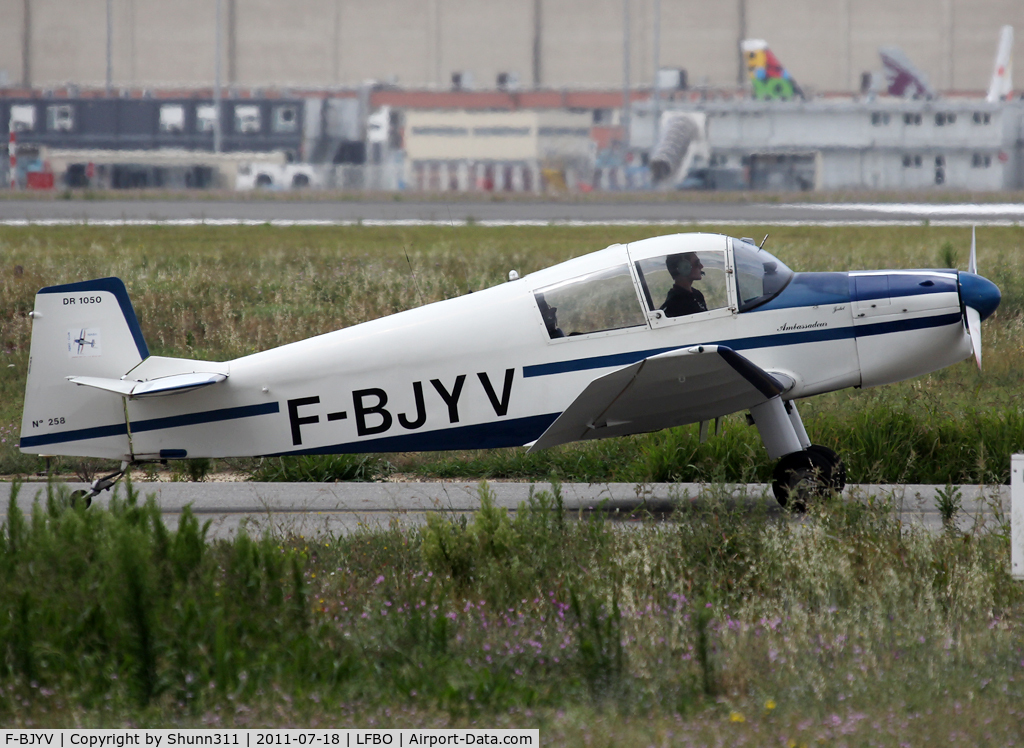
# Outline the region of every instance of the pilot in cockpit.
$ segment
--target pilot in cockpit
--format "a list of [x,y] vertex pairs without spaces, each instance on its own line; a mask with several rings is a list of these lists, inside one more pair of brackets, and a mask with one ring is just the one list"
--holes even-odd
[[701,279],[703,266],[696,252],[669,255],[666,259],[666,267],[674,282],[668,293],[665,301],[660,308],[667,317],[678,317],[708,311],[704,296],[699,290],[692,287],[693,282]]

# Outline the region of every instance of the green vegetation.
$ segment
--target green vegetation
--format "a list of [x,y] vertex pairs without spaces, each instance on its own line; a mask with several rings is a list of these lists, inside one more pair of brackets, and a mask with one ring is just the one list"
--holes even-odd
[[[4,228],[0,238],[0,475],[45,474],[46,464],[17,450],[34,293],[42,286],[111,275],[124,278],[153,354],[225,360],[500,283],[514,267],[521,275],[606,245],[672,231],[665,227],[289,227],[48,227]],[[1024,367],[1024,278],[1019,261],[1024,244],[1024,228],[998,227],[978,231],[981,270],[1002,288],[1004,303],[984,328],[984,374],[969,361],[914,381],[868,391],[850,390],[804,401],[800,406],[811,437],[843,453],[851,481],[948,483],[1007,481],[1010,454],[1024,449],[1020,395]],[[771,469],[755,431],[736,418],[727,420],[724,435],[700,445],[694,428],[565,447],[527,458],[522,450],[265,461],[233,461],[179,468],[174,477],[195,478],[226,467],[247,471],[260,480],[371,480],[396,471],[410,476],[543,478],[554,474],[565,480],[767,480]],[[952,227],[703,227],[699,229],[757,236],[770,232],[769,247],[793,268],[806,271],[944,266],[966,261],[971,229]],[[53,459],[49,471],[86,477],[111,466],[96,460]]]
[[549,745],[748,744],[813,745],[843,739],[849,744],[925,745],[956,738],[972,744],[1006,744],[1019,737],[1024,693],[1024,588],[1010,580],[1008,526],[998,514],[994,525],[933,535],[900,525],[898,510],[883,497],[814,506],[802,521],[767,513],[768,503],[709,496],[696,503],[684,501],[667,521],[612,522],[600,512],[574,518],[563,510],[558,487],[534,493],[514,514],[495,506],[485,483],[480,490],[481,510],[473,516],[436,514],[420,529],[365,530],[346,537],[237,536],[231,541],[205,542],[205,529],[186,509],[176,530],[167,530],[153,501],[141,501],[129,486],[107,509],[72,507],[64,490],[47,487],[27,518],[12,501],[0,537],[0,719],[6,727],[149,725],[158,726],[537,726]]

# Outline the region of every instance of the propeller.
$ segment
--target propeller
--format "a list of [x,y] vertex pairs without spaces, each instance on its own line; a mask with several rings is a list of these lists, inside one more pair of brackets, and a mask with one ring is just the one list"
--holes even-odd
[[992,313],[999,304],[1000,296],[998,288],[988,280],[978,275],[976,249],[976,227],[972,227],[971,247],[967,273],[959,273],[960,294],[964,312],[964,323],[970,336],[972,349],[980,371],[982,365],[981,321]]
[[977,274],[976,242],[976,226],[972,226],[972,236],[970,253],[968,267],[968,272],[975,274]]
[[965,306],[965,312],[966,322],[970,336],[972,347],[979,370],[983,369],[982,368],[981,329],[981,320],[979,312],[971,306]]
[[[979,371],[982,369],[981,322],[980,314],[975,308],[965,305],[966,321],[971,340],[972,347]],[[977,274],[976,237],[976,226],[972,226],[972,236],[968,267],[968,273]]]

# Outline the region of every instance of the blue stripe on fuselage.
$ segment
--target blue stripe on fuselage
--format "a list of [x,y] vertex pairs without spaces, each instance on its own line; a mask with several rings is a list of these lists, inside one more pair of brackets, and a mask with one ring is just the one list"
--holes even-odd
[[268,456],[388,452],[440,451],[482,449],[521,446],[538,439],[561,413],[552,413],[479,424],[460,426],[428,432],[404,434],[360,441],[275,453]]
[[770,335],[719,341],[695,341],[676,346],[603,356],[523,366],[523,373],[525,378],[616,366],[625,366],[655,355],[697,345],[719,345],[728,347],[736,351],[846,339],[937,327],[962,323],[961,314],[956,313],[911,319],[881,322],[854,327],[850,326],[774,334]]
[[[159,418],[143,420],[131,423],[132,433],[238,419],[280,412],[279,402],[275,402],[244,406]],[[73,430],[34,436],[24,437],[19,441],[22,448],[108,437],[126,435],[128,430],[125,423]]]
[[126,435],[128,430],[125,423],[72,430],[36,436],[21,437],[19,444],[19,448],[25,448],[76,441]]

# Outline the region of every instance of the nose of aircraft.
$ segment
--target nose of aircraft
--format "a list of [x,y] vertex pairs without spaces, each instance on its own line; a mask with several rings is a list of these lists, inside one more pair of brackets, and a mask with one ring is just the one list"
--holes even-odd
[[960,293],[963,304],[976,310],[982,320],[991,315],[999,305],[1001,298],[1001,293],[998,287],[991,281],[977,274],[966,272],[959,272]]

